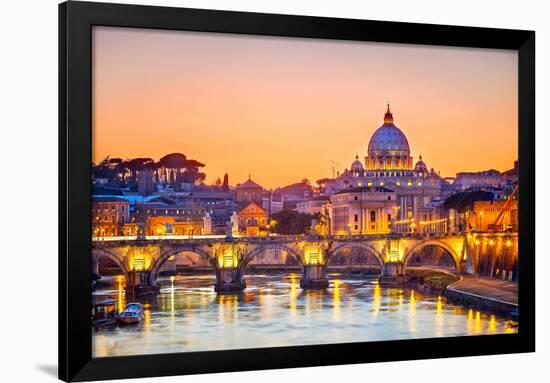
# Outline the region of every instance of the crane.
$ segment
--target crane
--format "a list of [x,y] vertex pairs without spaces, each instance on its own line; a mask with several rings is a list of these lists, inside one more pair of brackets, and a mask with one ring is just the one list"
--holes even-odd
[[504,214],[510,207],[513,202],[514,198],[518,195],[519,185],[518,184],[514,189],[513,191],[508,197],[505,203],[499,212],[496,218],[492,224],[488,224],[487,227],[487,231],[492,232],[496,232],[502,229],[502,221]]
[[335,177],[335,171],[340,165],[341,167],[341,164],[335,161],[331,160],[329,161],[334,165],[329,168],[332,169],[333,176],[333,180]]

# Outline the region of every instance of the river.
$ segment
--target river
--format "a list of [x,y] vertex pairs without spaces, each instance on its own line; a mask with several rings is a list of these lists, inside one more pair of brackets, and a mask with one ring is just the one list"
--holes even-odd
[[[245,276],[247,287],[241,294],[219,295],[214,292],[215,277],[211,275],[176,276],[160,278],[162,287],[158,296],[139,299],[145,306],[144,320],[138,324],[92,330],[94,357],[198,351],[338,343],[487,334],[513,333],[517,331],[516,323],[496,315],[446,303],[444,297],[426,296],[409,289],[381,287],[376,280],[335,273],[329,274],[330,286],[325,290],[302,290],[299,286],[300,275],[296,273],[284,274],[269,273]],[[126,305],[123,276],[103,277],[110,285],[93,292],[94,302],[109,297],[117,299],[120,310]]]

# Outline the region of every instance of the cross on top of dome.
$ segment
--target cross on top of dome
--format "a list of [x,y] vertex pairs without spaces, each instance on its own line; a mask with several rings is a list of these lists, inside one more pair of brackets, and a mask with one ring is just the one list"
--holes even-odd
[[387,106],[387,110],[384,117],[384,124],[393,124],[393,116],[390,110],[390,105],[388,101]]

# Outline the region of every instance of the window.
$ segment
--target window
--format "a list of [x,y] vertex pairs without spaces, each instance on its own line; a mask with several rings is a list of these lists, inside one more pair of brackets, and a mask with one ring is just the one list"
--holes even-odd
[[375,222],[376,220],[376,213],[373,209],[370,213],[370,220],[371,222]]
[[387,221],[390,222],[391,222],[391,217],[392,219],[391,214],[388,214],[387,217]]
[[388,196],[388,200],[391,200],[391,196],[392,195]]
[[355,214],[354,217],[354,222],[358,222],[358,214]]
[[357,201],[358,200],[358,196],[354,196],[354,200]]

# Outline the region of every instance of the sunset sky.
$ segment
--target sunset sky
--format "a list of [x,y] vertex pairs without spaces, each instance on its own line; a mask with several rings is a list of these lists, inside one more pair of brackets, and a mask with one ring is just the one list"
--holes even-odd
[[511,168],[517,157],[517,53],[512,51],[270,37],[103,27],[93,27],[93,162],[99,161],[105,157],[151,157],[156,160],[168,153],[179,152],[206,164],[207,184],[228,172],[231,185],[245,181],[250,173],[255,181],[267,188],[289,184],[307,178],[313,181],[332,175],[331,160],[342,164],[338,170],[349,168],[357,153],[363,160],[371,136],[382,124],[387,102],[391,104],[395,124],[406,134],[415,163],[420,153],[427,165],[441,171],[441,176],[454,176],[456,172]]

